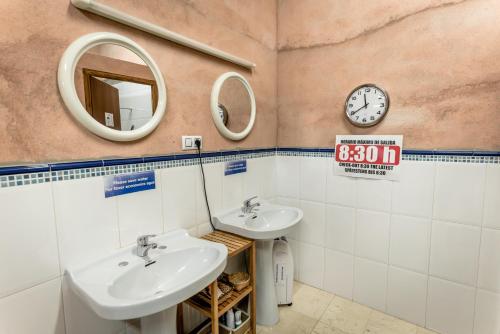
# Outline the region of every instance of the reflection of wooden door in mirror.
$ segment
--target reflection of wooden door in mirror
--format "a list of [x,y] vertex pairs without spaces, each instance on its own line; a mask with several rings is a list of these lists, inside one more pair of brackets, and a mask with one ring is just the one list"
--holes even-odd
[[[137,129],[149,121],[155,113],[158,101],[158,90],[156,81],[148,78],[148,73],[138,73],[141,77],[127,75],[119,73],[113,73],[87,68],[82,68],[83,80],[84,102],[87,111],[92,117],[102,124],[113,129],[125,131]],[[110,99],[111,91],[106,86],[116,89],[118,93],[117,103],[115,98]],[[146,66],[144,72],[150,70]],[[109,119],[113,117],[113,122]],[[99,108],[102,110],[95,110]]]
[[91,114],[97,121],[106,126],[120,131],[121,128],[119,94],[119,90],[116,88],[94,77],[89,77],[90,93],[92,97],[92,102],[90,109]]

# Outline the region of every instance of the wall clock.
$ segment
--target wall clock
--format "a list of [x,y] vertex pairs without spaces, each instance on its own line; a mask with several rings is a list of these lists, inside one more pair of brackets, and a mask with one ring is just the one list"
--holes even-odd
[[355,88],[348,96],[345,103],[345,112],[348,119],[351,123],[357,126],[364,127],[372,126],[380,122],[388,112],[389,104],[389,96],[384,90],[372,84],[365,84]]

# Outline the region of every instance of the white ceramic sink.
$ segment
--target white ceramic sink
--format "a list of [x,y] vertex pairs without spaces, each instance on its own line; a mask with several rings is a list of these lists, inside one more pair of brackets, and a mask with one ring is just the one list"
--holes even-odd
[[225,268],[227,256],[227,248],[223,245],[192,237],[184,230],[176,230],[150,239],[150,241],[158,244],[159,248],[150,250],[149,255],[150,259],[156,262],[147,266],[145,260],[136,255],[136,249],[135,245],[120,250],[112,254],[85,265],[67,268],[66,273],[70,285],[81,299],[102,318],[116,320],[122,320],[149,316],[167,309],[175,310],[174,306],[195,294],[207,286],[217,278]]
[[243,214],[240,208],[231,210],[220,215],[214,217],[215,228],[240,235],[249,238],[259,240],[274,239],[289,234],[301,220],[303,216],[302,211],[297,208],[266,203],[262,202],[261,205],[255,208],[252,213],[247,214]]
[[[290,233],[303,218],[303,214],[302,210],[292,207],[271,204],[261,201],[259,206],[255,207],[250,214],[244,214],[240,208],[234,209],[214,217],[215,228],[256,240],[257,287],[256,292],[257,296],[256,305],[257,321],[260,325],[271,326],[276,324],[279,320],[279,315],[275,288],[274,284],[273,261],[273,247],[274,239],[284,236]],[[288,274],[293,275],[293,270]]]

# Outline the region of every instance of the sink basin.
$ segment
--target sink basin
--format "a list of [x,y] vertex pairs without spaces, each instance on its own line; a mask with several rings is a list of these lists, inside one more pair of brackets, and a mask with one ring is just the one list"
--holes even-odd
[[[274,283],[273,260],[273,249],[274,239],[284,236],[290,233],[303,218],[303,214],[302,210],[292,207],[278,205],[274,205],[261,201],[261,205],[255,208],[252,213],[246,214],[242,213],[241,208],[234,209],[214,217],[215,228],[256,240],[256,282],[257,290],[256,309],[257,321],[260,325],[271,326],[276,324],[279,320],[279,314]],[[287,275],[293,275],[293,270],[290,271]]]
[[192,237],[184,230],[176,230],[150,239],[150,241],[158,244],[159,248],[150,250],[149,255],[150,259],[155,262],[146,266],[146,261],[136,255],[136,245],[119,250],[114,253],[88,264],[67,268],[66,275],[71,287],[86,304],[102,318],[114,320],[124,320],[149,316],[167,309],[175,310],[174,306],[195,294],[207,286],[217,278],[225,268],[227,255],[227,248],[223,245]]
[[276,205],[261,202],[261,206],[254,209],[253,213],[247,214],[243,214],[240,208],[231,210],[220,215],[214,217],[215,228],[240,235],[252,239],[259,240],[274,239],[289,234],[301,220],[303,216],[302,211],[298,208]]

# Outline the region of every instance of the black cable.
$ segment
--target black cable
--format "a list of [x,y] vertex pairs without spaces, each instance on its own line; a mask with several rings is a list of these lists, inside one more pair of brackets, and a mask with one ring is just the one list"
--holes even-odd
[[208,212],[209,218],[209,222],[211,226],[213,231],[216,231],[212,221],[212,217],[207,194],[205,177],[203,165],[201,154],[201,148],[200,150],[201,143],[199,139],[195,139],[195,145],[197,146],[199,162],[201,167],[202,179],[204,194],[206,205]]

